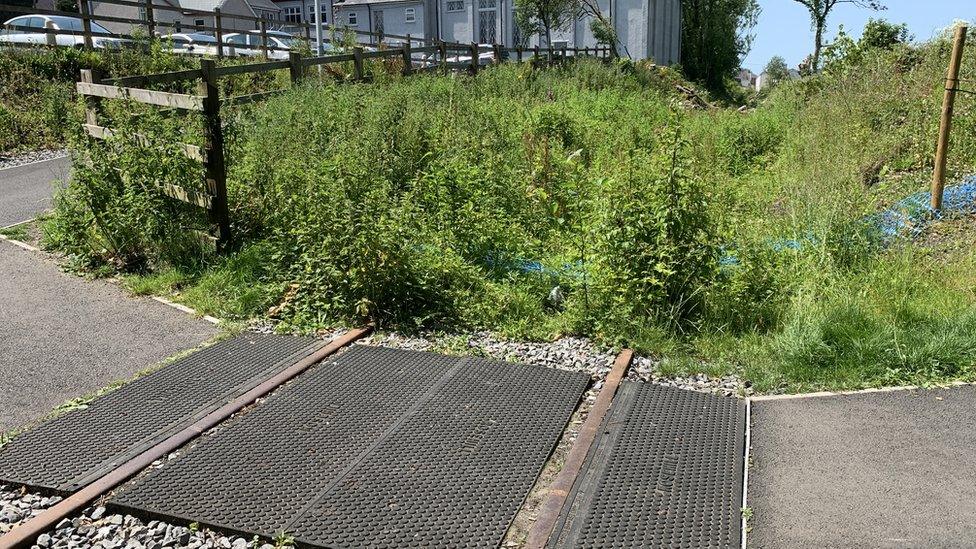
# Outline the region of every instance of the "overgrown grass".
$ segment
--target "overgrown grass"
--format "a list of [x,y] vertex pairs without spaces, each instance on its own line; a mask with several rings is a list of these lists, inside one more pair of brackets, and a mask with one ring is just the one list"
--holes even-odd
[[[933,256],[912,242],[885,248],[863,218],[908,193],[925,187],[938,120],[948,43],[940,39],[924,46],[864,53],[853,67],[781,87],[752,113],[687,111],[674,91],[675,72],[633,64],[578,63],[546,71],[501,65],[472,78],[417,77],[404,80],[376,69],[373,85],[308,85],[246,112],[227,112],[231,202],[238,248],[226,257],[213,257],[186,229],[206,227],[206,219],[151,190],[158,176],[191,187],[200,169],[173,162],[164,145],[185,128],[172,119],[149,115],[119,124],[158,137],[161,148],[138,151],[120,142],[94,150],[78,136],[77,146],[105,166],[127,167],[138,182],[122,182],[113,169],[82,169],[47,226],[47,243],[70,254],[78,264],[125,271],[135,292],[169,293],[208,314],[236,318],[270,315],[287,326],[307,329],[369,320],[400,329],[493,329],[512,337],[542,339],[575,332],[661,355],[665,372],[741,373],[766,392],[937,382],[976,378],[976,340],[972,269],[974,257],[962,249]],[[950,172],[957,177],[976,168],[974,103],[960,101]],[[976,56],[970,53],[964,77],[973,78]]]

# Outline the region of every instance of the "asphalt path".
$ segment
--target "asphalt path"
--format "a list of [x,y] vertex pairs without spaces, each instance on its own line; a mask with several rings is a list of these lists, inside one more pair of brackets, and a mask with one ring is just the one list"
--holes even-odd
[[748,505],[753,512],[747,546],[759,548],[976,548],[976,386],[943,389],[898,391],[771,401],[752,402],[752,465],[749,471]]
[[4,169],[0,169],[0,227],[4,227],[32,219],[50,207],[55,189],[66,183],[70,172],[70,158],[62,157]]
[[193,348],[216,334],[219,330],[213,325],[150,299],[129,297],[116,285],[101,281],[90,281],[62,272],[56,264],[39,253],[26,251],[0,239],[0,433],[40,418],[66,400],[88,394],[117,380],[126,379],[180,351]]

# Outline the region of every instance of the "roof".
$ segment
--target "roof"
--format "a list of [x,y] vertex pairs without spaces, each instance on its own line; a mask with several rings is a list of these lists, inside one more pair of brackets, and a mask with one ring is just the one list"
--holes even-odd
[[340,8],[344,6],[363,5],[388,4],[422,3],[422,0],[347,0],[340,2],[333,2],[333,8]]
[[[208,11],[212,11],[216,8],[223,9],[228,0],[177,0],[178,6],[185,9]],[[256,9],[276,12],[281,11],[279,7],[269,0],[243,0],[253,12]]]

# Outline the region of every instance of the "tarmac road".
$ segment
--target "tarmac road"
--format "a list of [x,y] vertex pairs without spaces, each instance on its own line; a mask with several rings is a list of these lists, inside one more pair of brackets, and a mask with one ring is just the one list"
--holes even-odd
[[4,227],[32,219],[50,207],[55,188],[67,181],[70,170],[70,158],[62,157],[4,169],[0,169],[0,227]]
[[752,402],[752,465],[749,471],[748,505],[753,511],[747,546],[758,548],[976,548],[976,386],[964,386],[944,389],[898,391]]
[[54,262],[37,253],[27,251],[0,240],[0,433],[39,418],[66,400],[87,394],[120,379],[126,379],[180,351],[193,348],[218,333],[218,327],[149,299],[128,297],[121,288],[104,281],[89,281],[62,272]]

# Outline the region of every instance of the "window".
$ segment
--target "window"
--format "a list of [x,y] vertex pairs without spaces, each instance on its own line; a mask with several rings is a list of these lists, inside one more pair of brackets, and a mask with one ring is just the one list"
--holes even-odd
[[479,9],[494,9],[496,6],[496,0],[479,0]]
[[205,21],[202,19],[197,19],[194,21],[194,25],[197,26],[205,26]]
[[449,0],[447,3],[447,12],[459,12],[464,10],[464,4],[463,0]]
[[415,23],[416,19],[416,12],[415,8],[405,8],[405,23]]
[[225,42],[230,45],[246,45],[246,39],[244,35],[240,34],[233,34],[225,39]]
[[284,21],[291,23],[299,23],[302,21],[301,14],[301,8],[298,6],[294,6],[290,7],[285,7],[283,11]]
[[[328,23],[328,10],[326,5],[323,2],[320,6],[322,18],[322,23]],[[314,5],[309,5],[308,8],[308,20],[311,24],[316,22],[314,7]]]
[[347,19],[347,22],[348,26],[358,26],[358,13],[356,12],[349,12]]

